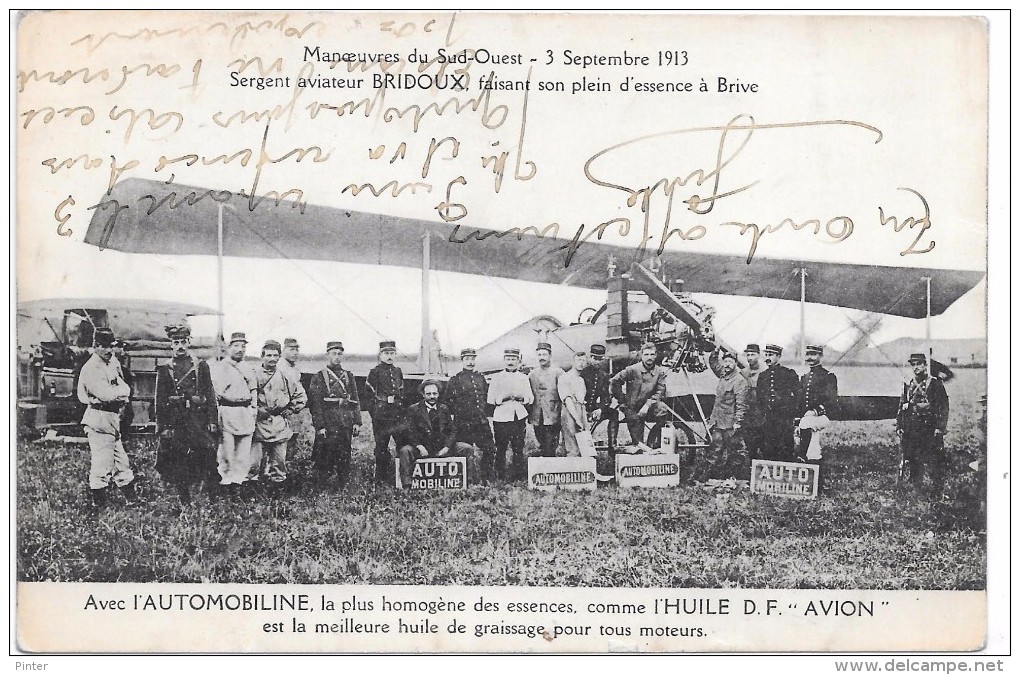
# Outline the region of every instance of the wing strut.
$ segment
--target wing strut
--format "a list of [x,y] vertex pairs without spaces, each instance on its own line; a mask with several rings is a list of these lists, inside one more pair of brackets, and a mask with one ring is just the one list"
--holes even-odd
[[806,294],[806,270],[803,266],[798,269],[800,280],[800,356],[802,364],[805,362],[806,355],[805,330]]
[[419,366],[423,374],[430,375],[446,375],[440,354],[438,342],[430,324],[430,301],[431,239],[430,231],[423,227],[422,235],[421,301],[422,305],[421,330],[421,340],[419,356]]
[[926,316],[925,331],[927,346],[926,344],[927,370],[930,375],[932,372],[932,362],[933,354],[931,338],[931,277],[925,277],[926,287]]
[[223,212],[224,208],[234,208],[228,204],[218,201],[217,220],[217,308],[218,313],[217,320],[217,357],[223,357],[225,344],[223,322],[224,324],[223,290],[224,284],[223,270],[224,242]]

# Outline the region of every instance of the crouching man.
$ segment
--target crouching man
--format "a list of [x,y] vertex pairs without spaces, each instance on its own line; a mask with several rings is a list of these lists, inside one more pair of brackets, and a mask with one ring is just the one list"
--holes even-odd
[[[634,445],[645,442],[652,448],[658,447],[661,439],[661,430],[663,425],[670,417],[670,410],[661,400],[665,397],[667,370],[656,363],[658,356],[657,348],[654,343],[648,342],[643,345],[640,352],[640,361],[627,367],[611,378],[610,383],[612,395],[619,403],[619,409],[623,414]],[[645,435],[645,423],[652,423],[653,427],[646,442]]]
[[[473,451],[471,444],[454,441],[453,419],[447,407],[439,402],[439,383],[434,380],[427,380],[419,387],[424,400],[408,407],[408,422],[407,443],[399,447],[400,475],[401,485],[406,488],[410,487],[416,459],[423,458],[466,457],[472,466]],[[469,470],[469,475],[474,473],[474,465]]]
[[121,489],[129,505],[133,505],[139,502],[132,482],[134,478],[122,441],[120,419],[122,408],[129,403],[130,388],[124,379],[119,362],[112,358],[114,338],[112,330],[100,328],[95,331],[93,354],[82,367],[77,386],[77,395],[80,402],[88,406],[82,420],[90,446],[90,462],[89,485],[93,502],[96,507],[103,507],[107,501],[106,492],[111,482]]

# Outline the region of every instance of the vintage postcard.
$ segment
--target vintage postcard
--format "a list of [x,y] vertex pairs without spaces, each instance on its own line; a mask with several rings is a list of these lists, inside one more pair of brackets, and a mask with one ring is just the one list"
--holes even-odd
[[11,486],[16,490],[16,649],[26,653],[242,653],[975,652],[988,643],[991,550],[1001,551],[1008,524],[988,527],[990,461],[985,434],[988,420],[989,24],[984,17],[496,13],[24,12],[15,24],[17,434]]

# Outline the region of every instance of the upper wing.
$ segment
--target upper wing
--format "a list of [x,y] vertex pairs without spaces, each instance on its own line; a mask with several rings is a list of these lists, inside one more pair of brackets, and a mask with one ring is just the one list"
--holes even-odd
[[80,309],[104,309],[113,314],[155,314],[175,316],[216,315],[218,311],[201,305],[155,300],[149,300],[102,298],[58,298],[52,299],[34,300],[19,302],[17,308],[18,315],[26,317],[61,316],[65,310]]
[[197,305],[154,300],[109,299],[97,298],[69,298],[65,299],[48,299],[20,302],[17,307],[17,315],[19,319],[19,341],[25,333],[25,340],[41,340],[40,331],[31,330],[31,323],[45,321],[48,326],[42,333],[46,340],[60,339],[58,332],[62,323],[65,310],[84,309],[105,311],[109,326],[118,338],[133,341],[147,340],[166,341],[165,326],[184,322],[189,316],[217,314],[216,310]]
[[[503,232],[312,205],[297,206],[292,201],[253,200],[237,194],[140,179],[128,179],[117,184],[96,208],[84,241],[99,247],[137,253],[216,255],[218,250],[217,220],[223,208],[223,253],[227,256],[324,260],[340,262],[415,267],[422,265],[421,239],[425,232],[432,236],[431,268],[437,270],[591,288],[605,288],[610,256],[621,271],[650,257],[646,251],[598,242],[581,243],[569,258],[570,241],[555,238],[552,229],[540,236],[533,228]],[[842,264],[757,258],[747,265],[743,256],[667,251],[659,258],[672,276],[685,278],[685,291],[795,300],[800,298],[799,270],[804,268],[807,299],[812,302],[915,318],[926,316],[925,278],[931,278],[931,314],[938,315],[983,278],[984,272]]]

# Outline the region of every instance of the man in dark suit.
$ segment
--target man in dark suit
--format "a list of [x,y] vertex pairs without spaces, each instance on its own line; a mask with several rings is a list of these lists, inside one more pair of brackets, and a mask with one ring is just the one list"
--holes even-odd
[[487,402],[488,392],[488,384],[484,376],[475,370],[477,353],[473,348],[461,349],[462,370],[451,377],[444,393],[444,400],[453,417],[453,427],[454,441],[476,447],[481,455],[479,477],[484,482],[494,478],[495,446],[493,434],[488,421],[490,413]]
[[762,416],[762,451],[764,459],[782,461],[791,461],[793,454],[793,432],[796,413],[799,379],[795,371],[781,364],[782,348],[773,344],[766,344],[764,351],[764,357],[767,368],[758,375],[756,393]]
[[468,457],[470,462],[472,446],[466,443],[459,443],[454,440],[453,418],[447,406],[439,402],[439,381],[427,380],[418,388],[424,399],[409,407],[407,413],[408,429],[406,435],[406,443],[398,450],[400,465],[399,470],[402,487],[410,486],[415,463],[418,458],[437,458],[459,456]]

